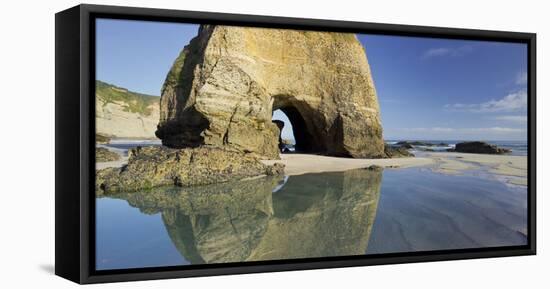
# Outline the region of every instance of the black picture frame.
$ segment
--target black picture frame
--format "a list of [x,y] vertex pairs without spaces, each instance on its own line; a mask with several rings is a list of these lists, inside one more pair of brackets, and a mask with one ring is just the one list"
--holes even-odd
[[[536,33],[525,33],[433,27],[277,17],[126,7],[91,5],[84,4],[57,13],[55,17],[55,71],[56,147],[55,240],[55,274],[78,283],[93,283],[249,273],[390,264],[508,256],[536,255]],[[455,39],[483,40],[524,43],[528,46],[528,245],[522,246],[384,254],[380,255],[351,256],[201,265],[95,271],[95,195],[94,191],[95,169],[95,108],[95,18],[105,18],[193,23],[199,24],[203,23],[278,28],[291,28],[313,30]]]

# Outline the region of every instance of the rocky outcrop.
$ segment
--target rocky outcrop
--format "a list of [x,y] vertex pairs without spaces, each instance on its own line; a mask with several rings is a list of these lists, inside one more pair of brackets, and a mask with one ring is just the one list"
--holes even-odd
[[96,130],[99,135],[109,138],[148,139],[156,139],[155,132],[158,122],[160,113],[159,104],[160,97],[141,94],[119,87],[99,81],[96,81]]
[[95,142],[98,144],[108,144],[111,140],[112,139],[107,136],[103,135],[99,133],[96,133],[95,136]]
[[[371,231],[376,216],[382,177],[382,172],[359,169],[332,174],[327,178],[314,174],[291,176],[283,186],[282,178],[276,176],[242,181],[183,188],[175,187],[155,188],[148,192],[126,193],[110,196],[126,200],[131,205],[148,214],[161,214],[168,233],[173,243],[186,260],[193,264],[202,264],[338,256],[363,255],[367,249]],[[275,194],[271,192],[282,185]]]
[[385,149],[384,153],[386,158],[393,158],[410,157],[414,157],[414,154],[410,153],[407,149],[407,147],[397,146],[385,145]]
[[476,141],[468,142],[457,143],[454,150],[449,150],[451,151],[467,153],[492,154],[502,154],[512,152],[508,149],[500,148],[495,145],[492,145],[485,142]]
[[162,91],[160,106],[160,121],[156,134],[167,147],[179,148],[206,145],[225,147],[252,154],[263,158],[278,159],[278,147],[279,129],[271,122],[273,110],[281,109],[291,121],[295,134],[297,151],[316,152],[330,155],[363,158],[384,157],[384,147],[378,101],[365,50],[353,33],[334,33],[278,29],[253,28],[203,25],[199,28],[199,33],[182,51],[175,61],[166,78]]
[[121,156],[118,154],[107,149],[107,148],[102,147],[98,147],[97,146],[95,156],[96,154],[96,162],[104,162],[115,161],[120,160]]
[[413,148],[413,146],[425,146],[429,147],[434,146],[448,146],[448,144],[442,142],[440,143],[436,143],[420,141],[400,141],[396,143],[395,142],[395,146],[399,146],[407,148]]
[[284,164],[265,165],[255,158],[242,152],[219,148],[208,147],[179,149],[171,149],[164,147],[152,147],[138,147],[129,150],[128,164],[120,168],[109,168],[96,171],[96,191],[97,195],[127,191],[136,191],[165,185],[188,186],[203,185],[237,180],[264,175],[279,175],[284,173]]

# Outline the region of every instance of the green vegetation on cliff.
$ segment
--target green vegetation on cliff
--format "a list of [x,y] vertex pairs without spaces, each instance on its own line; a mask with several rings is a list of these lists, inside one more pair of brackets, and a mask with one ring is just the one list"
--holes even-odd
[[157,105],[160,98],[157,96],[148,95],[130,91],[124,88],[123,88],[97,80],[96,81],[96,97],[104,102],[104,105],[117,102],[119,103],[123,103],[127,112],[138,113],[145,116],[149,116],[151,113],[150,105]]
[[189,51],[186,46],[180,53],[174,62],[166,77],[165,82],[163,85],[162,89],[162,93],[163,93],[167,86],[175,86],[179,84],[182,70],[184,65],[187,54],[189,54]]

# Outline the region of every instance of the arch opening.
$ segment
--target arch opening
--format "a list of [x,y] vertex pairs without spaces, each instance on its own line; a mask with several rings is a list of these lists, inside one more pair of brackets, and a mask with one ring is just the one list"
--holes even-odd
[[272,116],[272,121],[280,128],[279,145],[280,152],[285,153],[297,152],[300,153],[314,153],[314,148],[311,134],[308,130],[306,122],[296,107],[290,105],[274,108]]

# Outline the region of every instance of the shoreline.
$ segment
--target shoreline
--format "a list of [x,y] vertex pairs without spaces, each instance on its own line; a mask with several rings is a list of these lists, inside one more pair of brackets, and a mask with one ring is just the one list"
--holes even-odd
[[311,173],[334,172],[345,171],[353,169],[365,168],[374,165],[386,168],[404,168],[426,166],[436,164],[432,158],[420,157],[395,158],[375,159],[360,159],[337,157],[319,155],[292,153],[294,154],[280,154],[281,160],[262,160],[261,162],[267,165],[271,165],[275,163],[281,163],[285,165],[285,175],[291,176]]
[[311,173],[336,172],[369,167],[375,165],[386,168],[395,169],[417,167],[424,167],[436,173],[451,175],[462,175],[471,172],[479,171],[493,176],[497,179],[510,185],[523,186],[527,186],[527,156],[522,156],[481,154],[448,152],[424,152],[420,153],[416,152],[419,156],[408,158],[378,159],[358,159],[302,154],[281,154],[281,160],[262,160],[263,164],[285,163],[285,175],[291,176]]
[[[478,154],[470,153],[446,152],[432,152],[414,151],[415,157],[383,159],[360,159],[293,153],[280,155],[281,160],[260,160],[267,165],[272,165],[276,163],[281,163],[285,165],[285,176],[293,176],[311,173],[338,172],[369,167],[374,165],[389,169],[396,169],[418,167],[423,167],[437,173],[452,175],[461,175],[469,173],[481,172],[491,176],[509,185],[520,186],[527,186],[527,156]],[[96,170],[113,167],[122,167],[128,162],[128,156],[124,149],[113,148],[105,145],[97,145],[106,148],[119,154],[122,158],[116,161],[96,163]]]

